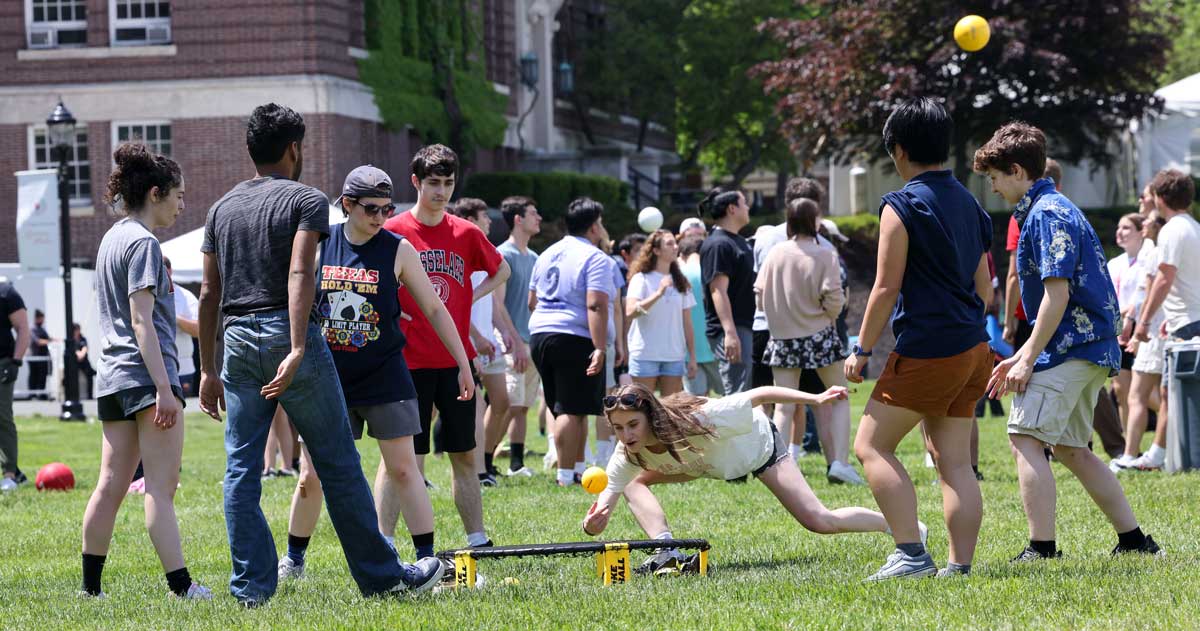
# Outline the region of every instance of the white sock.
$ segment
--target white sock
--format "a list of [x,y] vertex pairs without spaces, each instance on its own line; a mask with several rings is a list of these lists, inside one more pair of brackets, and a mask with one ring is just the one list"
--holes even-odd
[[653,538],[657,540],[662,539],[673,539],[673,535],[672,535],[671,531],[667,530],[659,534],[653,537]]
[[1153,443],[1150,448],[1146,453],[1147,459],[1153,463],[1162,463],[1165,459],[1165,449]]
[[571,469],[557,468],[557,480],[560,484],[569,485],[574,484],[574,471]]
[[469,533],[467,537],[468,545],[472,547],[486,544],[490,540],[484,531],[477,532]]
[[586,463],[582,461],[575,463],[573,474],[582,475],[586,468]]
[[789,453],[792,458],[795,459],[799,458],[803,453],[804,449],[802,444],[791,443],[789,449]]
[[616,438],[611,438],[600,442],[597,444],[597,456],[596,463],[597,465],[605,469],[615,450]]

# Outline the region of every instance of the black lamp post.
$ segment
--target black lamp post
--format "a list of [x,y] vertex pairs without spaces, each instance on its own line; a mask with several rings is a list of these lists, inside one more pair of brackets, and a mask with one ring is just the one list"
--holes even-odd
[[519,77],[521,84],[533,92],[528,108],[519,116],[517,131],[519,143],[519,152],[524,153],[523,123],[536,104],[539,94],[538,86],[539,62],[537,55],[532,52],[527,52],[519,58]]
[[60,421],[81,421],[86,420],[79,397],[78,371],[73,332],[73,299],[70,256],[70,204],[68,163],[70,152],[75,140],[76,120],[61,100],[46,121],[53,157],[58,163],[58,189],[60,200],[60,248],[64,294],[64,376],[65,392]]

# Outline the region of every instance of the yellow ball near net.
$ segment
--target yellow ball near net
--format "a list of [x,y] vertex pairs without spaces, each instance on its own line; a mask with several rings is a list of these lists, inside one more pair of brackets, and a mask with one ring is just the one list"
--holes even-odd
[[581,481],[582,487],[589,493],[594,494],[598,494],[604,490],[608,483],[608,478],[605,470],[599,467],[594,466],[587,469],[582,476]]
[[976,52],[985,47],[990,38],[990,28],[987,21],[983,17],[976,15],[968,15],[958,21],[954,29],[954,38],[956,42],[965,52]]

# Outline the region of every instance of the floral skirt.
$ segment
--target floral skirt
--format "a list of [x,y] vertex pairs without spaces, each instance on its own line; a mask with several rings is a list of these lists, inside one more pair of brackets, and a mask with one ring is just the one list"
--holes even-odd
[[831,326],[811,336],[791,339],[777,339],[773,337],[768,341],[763,358],[764,363],[772,367],[796,369],[817,369],[845,359],[848,355],[846,347],[834,327]]

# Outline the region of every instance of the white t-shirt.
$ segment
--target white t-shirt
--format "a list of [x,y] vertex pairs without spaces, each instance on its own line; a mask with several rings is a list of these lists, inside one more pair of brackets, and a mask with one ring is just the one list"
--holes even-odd
[[[722,480],[734,479],[747,475],[765,464],[774,452],[774,438],[769,419],[762,411],[753,407],[749,393],[740,393],[707,400],[702,408],[703,417],[698,420],[705,426],[715,431],[715,438],[701,435],[687,439],[689,446],[699,448],[700,452],[690,449],[679,450],[680,462],[667,452],[656,454],[644,449],[641,453],[647,469],[668,475],[684,475]],[[618,443],[615,451],[607,466],[608,485],[597,500],[597,507],[614,506],[626,487],[643,469],[628,459],[623,443]]]
[[[754,256],[754,269],[756,273],[760,270],[768,255],[773,247],[788,240],[786,222],[781,224],[760,226],[755,233],[753,250]],[[765,311],[756,307],[752,329],[756,331],[767,331],[769,328]],[[832,243],[821,235],[817,235],[817,242],[821,245],[837,250]]]
[[[1136,261],[1137,269],[1125,272],[1135,278],[1137,282],[1135,290],[1130,299],[1132,317],[1136,320],[1141,316],[1142,307],[1148,294],[1149,289],[1158,270],[1160,251],[1153,240],[1146,239]],[[1161,306],[1153,315],[1148,326],[1152,336],[1157,336],[1165,317]],[[1119,295],[1119,301],[1124,300]]]
[[[472,304],[471,313],[471,324],[478,330],[481,335],[496,347],[499,354],[500,350],[495,334],[493,320],[493,295],[490,294]],[[476,288],[490,276],[486,271],[476,271],[471,274],[472,287]]]
[[[175,340],[179,365],[178,373],[181,378],[195,373],[193,354],[193,337],[177,326]],[[191,320],[198,320],[198,299],[193,293],[177,284],[174,284],[174,300],[176,317]]]
[[[672,285],[644,314],[632,319],[629,330],[628,349],[631,358],[642,360],[662,362],[674,362],[687,360],[687,350],[683,320],[690,317],[689,310],[697,304],[691,290],[682,294]],[[630,279],[627,300],[644,300],[656,292],[665,275],[656,271],[645,273],[638,272]]]
[[1188,214],[1181,214],[1172,218],[1164,225],[1159,234],[1158,244],[1161,264],[1173,265],[1176,269],[1175,279],[1163,304],[1163,310],[1167,323],[1167,330],[1171,332],[1193,322],[1200,321],[1200,223]]

